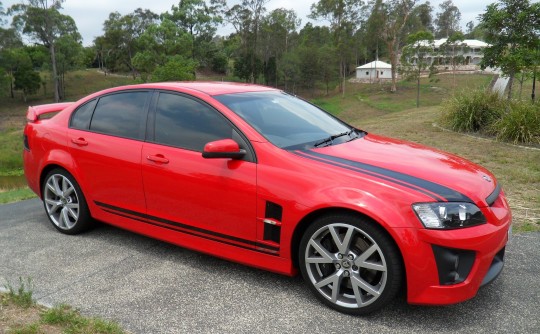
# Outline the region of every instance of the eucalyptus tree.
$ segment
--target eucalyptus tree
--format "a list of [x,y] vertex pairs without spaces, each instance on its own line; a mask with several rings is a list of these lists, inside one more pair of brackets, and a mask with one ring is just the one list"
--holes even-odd
[[376,10],[380,11],[383,24],[382,35],[386,44],[389,56],[390,62],[392,66],[391,71],[392,80],[391,91],[396,93],[397,89],[397,71],[403,31],[413,10],[417,0],[388,0],[385,2],[381,3],[379,8],[373,8]]
[[227,4],[226,0],[214,0],[213,3],[219,5],[226,21],[230,23],[234,28],[241,41],[241,46],[235,62],[235,73],[241,78],[254,83],[257,78],[262,71],[262,61],[259,55],[259,38],[262,21],[266,13],[266,5],[270,0],[243,0],[231,7]]
[[484,56],[481,63],[482,70],[488,67],[500,68],[503,74],[509,77],[508,92],[508,99],[512,99],[512,87],[516,74],[526,69],[535,67],[538,58],[530,55],[537,55],[539,45],[540,13],[540,3],[532,3],[528,0],[500,0],[496,3],[490,4],[487,8],[485,13],[481,15],[481,20],[480,24],[485,32],[486,42],[491,45],[484,49]]
[[61,99],[60,90],[60,79],[58,75],[57,62],[56,43],[61,36],[71,36],[72,40],[80,41],[81,37],[77,29],[75,22],[70,16],[64,15],[59,12],[62,7],[63,0],[56,0],[52,1],[42,0],[28,0],[27,2],[16,4],[9,8],[8,14],[13,15],[13,26],[27,35],[37,43],[41,43],[49,50],[51,61],[51,68],[54,85],[54,96],[56,103]]
[[365,2],[361,0],[320,0],[312,5],[310,18],[323,20],[328,22],[333,35],[334,46],[337,51],[339,62],[339,67],[341,82],[341,92],[345,95],[345,81],[349,71],[349,66],[352,61],[353,49],[355,45],[353,37],[359,26],[364,18],[366,9]]
[[260,44],[265,67],[265,83],[268,85],[272,83],[277,87],[278,81],[278,66],[283,55],[289,50],[291,37],[297,30],[301,22],[294,10],[288,10],[283,8],[279,8],[272,11],[262,19],[261,30]]
[[140,74],[142,79],[146,81],[159,69],[158,77],[166,79],[173,76],[180,77],[176,74],[172,75],[167,74],[174,66],[178,66],[184,72],[190,72],[182,78],[186,81],[186,78],[195,79],[195,71],[197,67],[197,62],[192,59],[192,45],[193,41],[191,35],[178,26],[173,22],[167,19],[163,19],[159,24],[153,24],[147,27],[143,34],[139,37],[138,42],[141,49],[133,58],[133,66]]
[[456,32],[460,32],[460,27],[461,13],[458,7],[454,5],[453,0],[446,0],[439,5],[439,11],[436,15],[435,23],[436,27],[436,38],[448,38]]
[[98,49],[98,53],[101,63],[107,63],[108,69],[115,71],[124,69],[129,70],[135,79],[137,73],[132,60],[140,49],[138,42],[139,39],[149,26],[159,21],[159,16],[151,11],[139,8],[127,15],[122,15],[118,12],[114,12],[110,13],[108,18],[103,25],[104,35],[96,38],[94,42]]
[[172,6],[170,12],[166,12],[161,15],[162,19],[166,18],[174,23],[192,36],[192,58],[207,65],[211,61],[208,54],[217,50],[212,50],[212,40],[216,33],[218,25],[222,23],[223,19],[220,13],[221,4],[212,2],[208,3],[204,0],[180,0],[177,5]]
[[456,82],[455,78],[457,66],[461,65],[466,61],[463,55],[469,48],[465,42],[465,36],[462,32],[457,31],[447,38],[446,42],[441,45],[441,51],[444,52],[446,57],[450,59],[450,65],[452,66],[453,82],[453,89],[455,90],[456,86]]
[[428,31],[419,31],[408,36],[407,41],[407,45],[403,48],[402,55],[402,73],[410,79],[416,81],[417,85],[417,96],[416,103],[417,109],[420,105],[420,80],[422,72],[431,66],[430,57],[432,60],[434,56],[434,37],[432,33]]

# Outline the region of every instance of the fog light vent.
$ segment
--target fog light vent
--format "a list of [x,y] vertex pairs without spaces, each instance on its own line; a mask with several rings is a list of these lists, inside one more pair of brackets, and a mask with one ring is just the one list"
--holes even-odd
[[467,278],[471,270],[475,260],[475,252],[473,251],[455,249],[432,245],[432,247],[437,266],[439,278],[439,283],[442,285],[449,285],[461,283]]

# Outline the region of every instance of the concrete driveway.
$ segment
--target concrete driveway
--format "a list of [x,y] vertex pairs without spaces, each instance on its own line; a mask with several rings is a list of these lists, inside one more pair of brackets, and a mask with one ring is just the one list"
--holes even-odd
[[381,312],[365,317],[356,317],[340,314],[325,307],[314,298],[299,277],[290,278],[231,263],[104,225],[87,233],[76,236],[65,236],[56,231],[49,222],[39,200],[30,200],[17,203],[0,206],[0,285],[9,282],[16,287],[19,277],[32,277],[34,284],[34,296],[39,302],[51,305],[66,303],[78,308],[85,314],[115,320],[132,333],[425,333],[540,333],[540,233],[516,234],[507,248],[505,270],[494,283],[482,289],[473,300],[461,304],[444,307],[424,307],[407,305],[402,297]]

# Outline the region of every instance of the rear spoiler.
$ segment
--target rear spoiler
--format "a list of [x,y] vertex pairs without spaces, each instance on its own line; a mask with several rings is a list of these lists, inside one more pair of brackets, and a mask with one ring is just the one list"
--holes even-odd
[[64,103],[57,103],[49,104],[34,106],[29,106],[27,113],[27,120],[29,123],[33,123],[39,120],[40,116],[46,114],[59,112],[72,105],[75,102],[66,102]]

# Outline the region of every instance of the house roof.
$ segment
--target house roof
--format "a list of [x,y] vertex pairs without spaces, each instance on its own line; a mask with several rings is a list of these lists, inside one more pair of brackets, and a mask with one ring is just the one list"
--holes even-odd
[[359,69],[376,69],[374,68],[381,69],[391,69],[392,67],[390,64],[380,61],[377,60],[358,67],[356,68]]
[[[490,45],[482,41],[474,39],[466,39],[461,42],[459,41],[456,43],[460,44],[464,44],[472,48],[482,48],[489,47]],[[433,41],[433,47],[439,47],[445,43],[449,39],[445,38],[441,38],[443,39],[438,39]],[[427,46],[430,44],[426,41],[420,41],[421,46]]]

